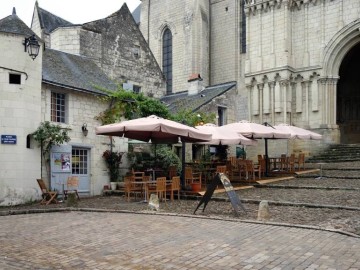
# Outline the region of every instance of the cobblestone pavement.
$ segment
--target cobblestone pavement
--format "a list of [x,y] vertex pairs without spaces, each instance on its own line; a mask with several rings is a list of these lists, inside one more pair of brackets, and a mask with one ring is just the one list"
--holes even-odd
[[[129,203],[121,196],[106,196],[83,198],[77,206],[84,211],[65,211],[66,204],[54,204],[46,206],[34,204],[4,207],[0,207],[0,269],[164,269],[360,269],[360,224],[360,162],[324,164],[323,179],[318,179],[318,171],[294,179],[263,184],[260,188],[245,189],[237,191],[247,211],[236,217],[229,201],[219,201],[211,200],[204,212],[198,211],[196,216],[191,216],[200,200],[182,200],[160,204],[160,211],[155,215],[149,210],[147,205],[133,200]],[[269,200],[271,219],[264,223],[256,222],[258,205],[261,200]],[[13,211],[32,212],[38,213],[33,215],[7,215]],[[227,199],[226,192],[212,195],[220,199]],[[317,168],[318,164],[311,164],[307,167]],[[46,213],[48,211],[62,211]]]
[[360,239],[337,233],[313,229],[278,226],[203,218],[121,213],[73,212],[45,213],[29,215],[1,216],[0,221],[0,268],[8,270],[23,269],[157,269],[261,269],[360,269]]

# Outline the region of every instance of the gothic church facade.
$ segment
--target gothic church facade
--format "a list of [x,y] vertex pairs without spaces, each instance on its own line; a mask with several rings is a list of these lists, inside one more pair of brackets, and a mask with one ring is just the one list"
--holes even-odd
[[[183,0],[143,0],[141,6],[140,28],[167,79],[167,93],[171,94],[186,89],[185,83],[190,74],[200,73],[205,85],[212,85],[229,81],[237,81],[237,93],[234,103],[235,110],[230,118],[236,120],[246,119],[254,122],[275,124],[286,123],[313,130],[324,135],[324,139],[320,148],[330,143],[360,143],[360,94],[359,90],[360,80],[357,72],[360,54],[360,2],[356,0]],[[302,147],[306,143],[298,142]]]

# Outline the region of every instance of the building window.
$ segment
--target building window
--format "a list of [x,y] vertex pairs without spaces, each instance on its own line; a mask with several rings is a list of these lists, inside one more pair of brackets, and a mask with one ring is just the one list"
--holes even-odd
[[163,71],[166,81],[166,93],[171,95],[172,91],[172,35],[171,30],[167,29],[164,31],[163,38]]
[[245,6],[245,0],[244,0],[242,1],[241,2],[241,12],[242,10],[241,19],[241,31],[240,38],[241,48],[240,46],[241,52],[239,53],[246,53],[246,23]]
[[12,84],[21,84],[21,75],[19,74],[9,74],[9,83]]
[[30,134],[28,134],[26,138],[26,148],[30,149],[34,148],[31,146],[33,146],[32,139],[32,135]]
[[226,108],[224,107],[218,107],[218,126],[222,126],[226,124]]
[[132,51],[133,51],[133,55],[135,59],[139,59],[141,56],[140,46],[135,45],[135,46]]
[[88,172],[88,150],[86,149],[81,149],[73,148],[72,151],[72,174],[81,175],[86,175]]
[[51,121],[55,122],[64,123],[65,123],[65,94],[58,93],[52,92],[51,95]]
[[136,85],[133,85],[133,92],[139,94],[141,91],[141,87]]

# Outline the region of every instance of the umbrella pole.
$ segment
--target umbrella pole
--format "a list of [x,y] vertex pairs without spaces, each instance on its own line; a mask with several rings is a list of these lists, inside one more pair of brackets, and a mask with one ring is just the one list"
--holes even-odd
[[186,150],[185,152],[186,148],[185,150],[186,145],[185,142],[182,142],[182,162],[181,179],[181,185],[184,190],[185,188],[185,156]]
[[268,169],[269,165],[268,152],[268,140],[267,138],[263,139],[265,140],[265,176],[268,177]]

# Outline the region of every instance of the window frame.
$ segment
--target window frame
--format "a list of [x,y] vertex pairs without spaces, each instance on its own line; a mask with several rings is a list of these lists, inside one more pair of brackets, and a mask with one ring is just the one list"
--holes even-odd
[[[52,122],[61,123],[66,123],[67,121],[67,94],[59,92],[53,91],[51,91],[50,100],[50,119]],[[58,101],[61,97],[62,102],[58,103]],[[55,104],[54,102],[54,94],[55,96]],[[57,108],[53,108],[54,104]]]
[[165,28],[165,29],[162,36],[162,67],[163,73],[165,77],[166,83],[166,94],[172,94],[173,90],[173,56],[172,58],[173,50],[172,33],[170,29],[169,28]]

